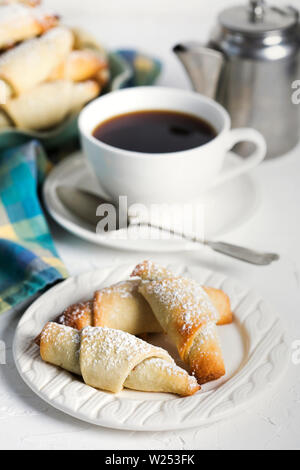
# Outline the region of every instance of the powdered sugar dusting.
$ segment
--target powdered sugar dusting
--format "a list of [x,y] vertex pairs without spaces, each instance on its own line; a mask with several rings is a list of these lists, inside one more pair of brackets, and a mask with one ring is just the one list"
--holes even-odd
[[[111,377],[112,383],[117,382],[121,379],[121,384],[124,380],[125,387],[126,375],[122,380],[122,375],[128,366],[128,379],[131,373],[130,368],[140,360],[136,367],[141,367],[144,374],[158,374],[161,372],[164,377],[168,377],[172,386],[172,379],[181,378],[177,384],[189,394],[195,393],[199,388],[195,377],[190,376],[186,371],[177,366],[167,352],[160,348],[155,347],[127,333],[117,330],[99,327],[87,327],[79,332],[70,327],[53,323],[48,323],[44,329],[42,335],[42,340],[44,343],[49,342],[52,348],[64,351],[65,364],[72,363],[72,369],[66,369],[74,372],[74,362],[77,362],[86,381],[86,374],[82,371],[88,371],[91,366],[97,372],[99,379],[98,385],[102,385],[101,381],[104,376]],[[72,344],[76,347],[64,347]],[[91,386],[98,386],[92,383]],[[169,389],[173,391],[173,386]],[[114,390],[114,384],[111,389]]]
[[143,364],[146,367],[154,367],[159,370],[164,374],[166,374],[170,377],[183,377],[187,380],[189,389],[195,389],[198,385],[197,381],[195,377],[188,374],[188,372],[176,365],[175,362],[171,363],[159,358],[151,358],[144,361]]
[[25,5],[17,4],[11,4],[9,5],[0,5],[1,10],[0,13],[1,13],[0,24],[7,22],[16,21],[16,20],[20,21],[24,20],[24,21],[28,18],[34,18],[42,22],[47,16],[51,16],[56,17],[51,10],[51,12],[39,7],[37,8],[32,8]]
[[202,345],[206,344],[209,339],[213,339],[214,341],[218,341],[218,337],[216,334],[216,327],[215,323],[211,322],[208,322],[202,327],[198,333],[197,338],[197,344]]
[[172,277],[172,273],[170,272],[165,268],[154,262],[150,260],[146,262],[145,261],[144,267],[146,268],[146,272],[147,276],[149,279],[153,278],[158,279],[162,279],[168,277]]
[[221,353],[218,351],[198,351],[198,357],[205,357],[207,359],[213,357],[217,358],[221,357]]
[[[56,37],[57,39],[61,38],[61,43],[65,45],[66,51],[67,51],[69,45],[71,50],[72,33],[67,29],[63,27],[57,27],[52,29],[41,37],[28,40],[16,47],[4,53],[0,56],[0,66],[15,64],[12,62],[20,57],[25,58],[28,66],[35,65],[37,60],[40,60],[41,54],[41,46],[44,45],[48,48],[49,51],[53,50],[53,52],[57,51],[58,46],[56,42]],[[70,40],[70,44],[68,43]]]
[[174,363],[176,362],[169,363],[162,359],[154,357],[146,360],[145,363],[147,362],[147,365],[150,365],[155,367],[160,370],[165,372],[169,375],[171,376],[176,375],[188,375],[187,372],[180,368]]
[[113,286],[102,289],[99,293],[108,294],[118,294],[119,297],[123,299],[130,298],[132,297],[137,290],[140,283],[140,281],[124,281],[126,282],[121,282]]
[[122,364],[124,363],[124,358],[129,362],[134,361],[137,356],[151,354],[154,356],[156,352],[159,356],[162,354],[166,355],[167,354],[163,349],[155,347],[134,336],[119,330],[116,330],[104,327],[85,327],[82,332],[82,339],[81,348],[84,348],[88,355],[88,356],[93,358],[93,362],[97,363],[99,360],[106,365],[107,370],[118,368]]
[[147,260],[137,266],[134,271],[133,270],[132,276],[138,276],[145,280],[156,280],[168,278],[172,278],[173,274],[165,268],[154,262],[150,260]]
[[[82,304],[77,304],[72,310],[72,315],[74,319],[75,320],[80,319],[83,315],[84,312],[83,311],[84,305]],[[68,316],[70,313],[69,309],[68,309],[65,311],[58,317],[57,322],[62,325],[66,325],[68,321]]]
[[154,294],[162,304],[166,307],[166,311],[169,312],[169,318],[172,314],[172,310],[176,309],[178,313],[178,322],[181,326],[182,331],[189,332],[196,326],[206,322],[217,322],[219,318],[219,314],[206,293],[202,287],[194,281],[179,277],[181,278],[165,279],[158,281],[144,281],[147,291],[150,295]]
[[58,346],[65,342],[70,342],[77,344],[79,344],[81,340],[80,336],[80,332],[77,331],[70,327],[63,325],[59,325],[55,323],[48,323],[45,327],[42,333],[41,338],[44,343],[53,343]]

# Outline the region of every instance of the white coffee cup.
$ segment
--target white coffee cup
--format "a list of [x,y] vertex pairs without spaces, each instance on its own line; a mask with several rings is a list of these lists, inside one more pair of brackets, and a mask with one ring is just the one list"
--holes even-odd
[[[107,197],[117,203],[120,196],[127,196],[130,203],[168,203],[189,202],[211,187],[236,177],[259,165],[266,157],[266,143],[262,135],[254,129],[246,128],[231,130],[231,120],[225,109],[214,101],[195,92],[159,87],[137,87],[118,91],[102,96],[91,103],[80,113],[79,126],[83,150],[91,167]],[[217,132],[217,136],[207,144],[190,150],[171,153],[153,154],[123,150],[103,143],[93,136],[93,132],[98,125],[110,118],[126,113],[147,110],[172,110],[191,114],[203,119],[212,125]],[[240,164],[233,169],[224,170],[224,161],[228,153],[237,143],[250,142],[255,144],[255,151],[246,159],[241,159]]]

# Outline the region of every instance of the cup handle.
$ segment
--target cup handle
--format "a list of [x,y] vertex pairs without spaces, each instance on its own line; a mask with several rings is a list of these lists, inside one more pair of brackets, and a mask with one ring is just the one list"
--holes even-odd
[[216,186],[247,172],[252,169],[256,167],[265,159],[267,151],[267,147],[266,142],[263,136],[257,131],[253,129],[249,128],[232,129],[228,136],[226,146],[226,151],[230,151],[237,143],[248,142],[253,143],[257,146],[254,152],[236,167],[232,169],[224,170],[218,177],[216,181]]

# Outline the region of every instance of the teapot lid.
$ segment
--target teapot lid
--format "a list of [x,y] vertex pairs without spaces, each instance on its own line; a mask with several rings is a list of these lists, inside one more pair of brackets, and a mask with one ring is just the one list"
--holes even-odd
[[229,30],[245,34],[258,35],[270,33],[276,31],[284,31],[293,27],[298,23],[299,17],[299,13],[295,8],[291,7],[283,8],[268,6],[264,0],[250,0],[248,5],[234,7],[224,10],[219,16],[219,20],[222,26]]

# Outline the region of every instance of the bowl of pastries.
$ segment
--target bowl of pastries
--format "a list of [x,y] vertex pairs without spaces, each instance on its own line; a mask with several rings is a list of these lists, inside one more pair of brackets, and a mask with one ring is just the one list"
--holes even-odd
[[122,87],[132,77],[130,68],[120,55],[108,52],[90,35],[84,31],[67,27],[62,24],[58,15],[43,8],[37,0],[0,0],[0,149],[6,147],[23,143],[32,138],[37,138],[47,147],[55,146],[77,135],[77,117],[81,109],[89,102],[103,93]]

